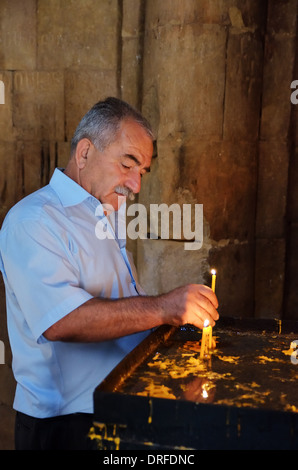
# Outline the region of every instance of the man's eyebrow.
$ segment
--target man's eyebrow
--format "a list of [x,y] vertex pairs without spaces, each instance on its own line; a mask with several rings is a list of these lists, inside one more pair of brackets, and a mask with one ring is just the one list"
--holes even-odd
[[[124,156],[131,159],[132,160],[139,166],[141,165],[140,161],[133,155],[129,154],[125,154]],[[146,167],[143,169],[147,172],[150,172],[150,167]]]

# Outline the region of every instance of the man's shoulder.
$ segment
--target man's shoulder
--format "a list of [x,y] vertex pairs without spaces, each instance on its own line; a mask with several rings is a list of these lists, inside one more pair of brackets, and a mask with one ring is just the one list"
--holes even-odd
[[36,221],[41,221],[46,207],[57,203],[55,195],[50,186],[51,185],[47,185],[25,197],[15,204],[9,211],[4,219],[3,228],[8,224],[13,225],[27,221],[29,223]]

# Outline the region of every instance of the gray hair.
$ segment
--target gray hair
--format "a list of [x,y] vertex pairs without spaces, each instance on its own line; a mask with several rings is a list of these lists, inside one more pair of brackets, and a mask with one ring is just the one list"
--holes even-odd
[[131,119],[138,123],[147,133],[149,137],[153,140],[153,133],[150,124],[142,115],[142,114],[127,103],[117,98],[111,97],[107,97],[104,101],[100,101],[93,106],[85,115],[80,122],[75,132],[71,141],[71,155],[73,155],[79,141],[84,138],[88,138],[95,146],[98,150],[102,151],[109,145],[115,141],[122,121],[126,119]]

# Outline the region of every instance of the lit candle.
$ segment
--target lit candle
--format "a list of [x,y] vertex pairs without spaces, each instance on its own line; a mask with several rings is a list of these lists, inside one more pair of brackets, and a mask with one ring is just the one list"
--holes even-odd
[[[215,293],[216,276],[216,270],[214,269],[211,270],[212,278],[212,282],[211,287],[213,292]],[[212,326],[211,328],[210,326],[211,330],[209,337],[209,348],[212,348]]]
[[211,287],[213,292],[215,292],[216,275],[216,270],[214,269],[211,270],[212,278],[212,283]]
[[209,321],[205,319],[202,334],[201,346],[200,353],[200,358],[204,358],[209,352],[209,350],[212,346],[212,328],[213,327],[209,326]]

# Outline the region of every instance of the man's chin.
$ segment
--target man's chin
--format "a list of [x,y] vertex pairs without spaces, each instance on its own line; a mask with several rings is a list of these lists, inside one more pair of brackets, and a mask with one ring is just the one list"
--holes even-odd
[[114,211],[118,211],[122,205],[126,202],[127,197],[123,195],[118,193],[114,193],[113,197],[110,198],[102,203],[103,206],[106,212],[110,213]]

